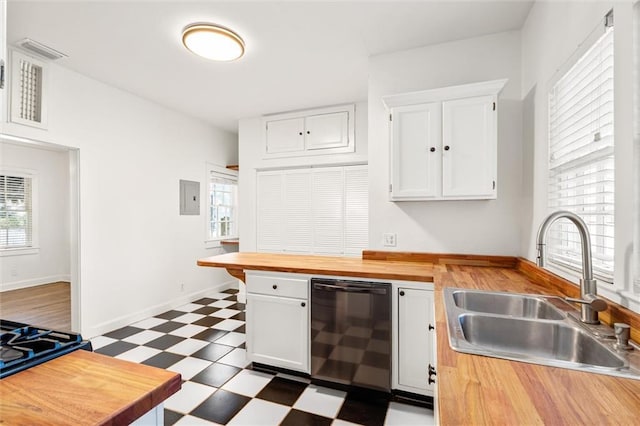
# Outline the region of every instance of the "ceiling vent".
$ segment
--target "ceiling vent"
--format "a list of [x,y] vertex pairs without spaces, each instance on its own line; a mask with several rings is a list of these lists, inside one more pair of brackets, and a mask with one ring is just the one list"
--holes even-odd
[[17,42],[16,44],[23,49],[29,52],[34,53],[40,56],[50,60],[55,60],[63,58],[69,56],[65,54],[34,40],[26,38]]

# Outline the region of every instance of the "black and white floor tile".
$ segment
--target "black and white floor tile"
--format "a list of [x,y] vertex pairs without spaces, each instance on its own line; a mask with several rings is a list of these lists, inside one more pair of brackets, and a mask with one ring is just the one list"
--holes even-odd
[[165,424],[170,425],[331,425],[391,425],[434,424],[433,412],[428,409],[355,393],[349,393],[312,384],[308,379],[279,373],[271,374],[253,370],[246,361],[244,304],[237,301],[236,290],[227,290],[196,301],[92,339],[95,352],[180,373],[183,380],[182,389],[164,402]]

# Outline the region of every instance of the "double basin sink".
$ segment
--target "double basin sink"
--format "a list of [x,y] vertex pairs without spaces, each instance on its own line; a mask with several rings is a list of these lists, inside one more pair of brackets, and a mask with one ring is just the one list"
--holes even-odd
[[640,357],[638,348],[628,351],[616,350],[614,338],[603,338],[599,337],[572,317],[571,312],[578,312],[560,297],[447,288],[443,290],[449,338],[452,349],[461,352],[531,363],[636,379],[640,380]]

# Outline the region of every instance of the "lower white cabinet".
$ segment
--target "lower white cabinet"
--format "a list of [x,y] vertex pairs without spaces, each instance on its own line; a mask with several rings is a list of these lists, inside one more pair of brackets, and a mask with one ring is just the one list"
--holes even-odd
[[434,392],[435,368],[435,324],[433,291],[429,289],[418,289],[399,286],[394,287],[394,298],[397,311],[397,321],[394,360],[393,388],[404,391],[424,395],[433,396]]
[[310,373],[309,362],[309,317],[310,309],[308,297],[308,279],[292,278],[287,274],[277,275],[257,275],[247,274],[246,278],[247,290],[247,301],[246,318],[247,356],[249,361],[306,373]]

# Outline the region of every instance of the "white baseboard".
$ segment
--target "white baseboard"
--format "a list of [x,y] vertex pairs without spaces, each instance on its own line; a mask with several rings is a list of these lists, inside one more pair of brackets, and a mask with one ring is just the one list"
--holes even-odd
[[70,275],[56,275],[52,276],[42,277],[26,280],[10,282],[7,282],[0,284],[0,291],[8,291],[22,289],[47,284],[58,282],[70,282],[71,280]]
[[230,280],[219,285],[195,292],[170,301],[170,302],[163,303],[132,313],[118,317],[94,326],[81,326],[81,334],[84,339],[89,339],[109,332],[131,324],[138,321],[157,315],[190,302],[217,292],[220,292],[230,288],[237,289],[238,285],[236,280]]

